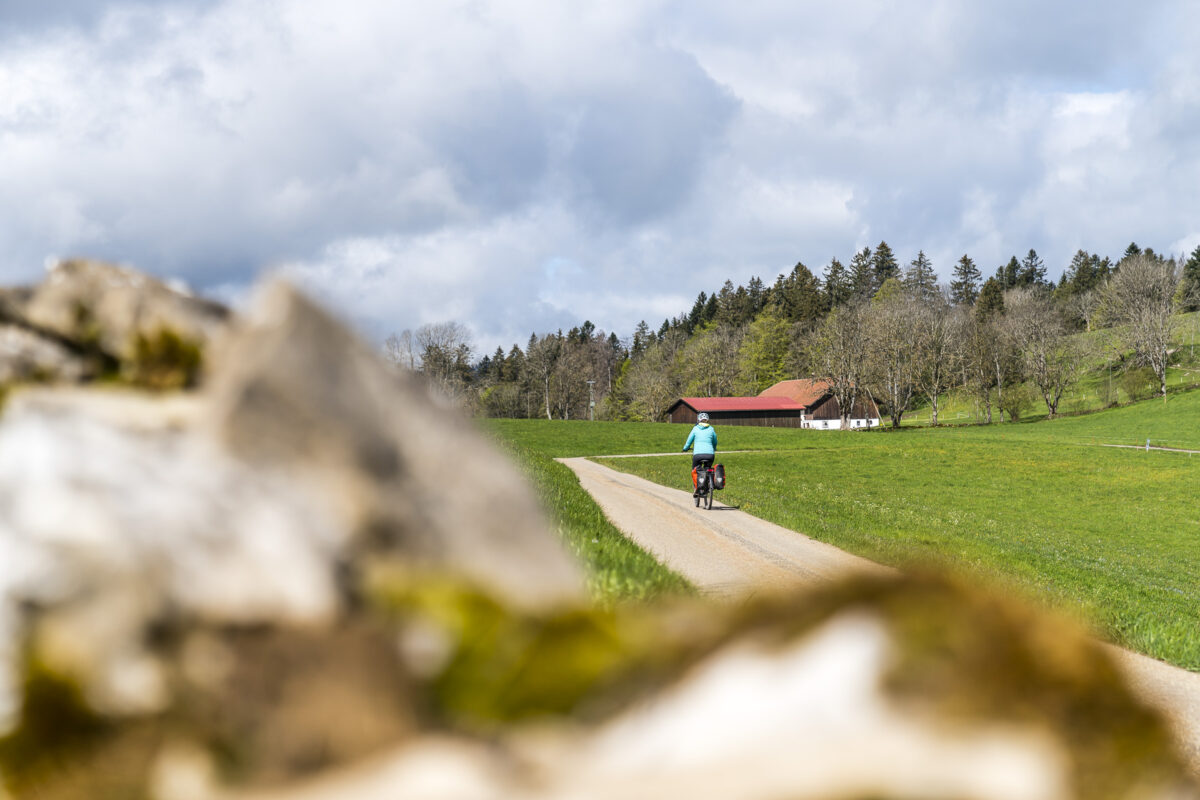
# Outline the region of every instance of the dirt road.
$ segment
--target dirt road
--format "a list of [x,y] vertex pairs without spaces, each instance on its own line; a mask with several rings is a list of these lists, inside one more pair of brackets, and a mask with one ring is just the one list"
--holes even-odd
[[[620,530],[704,592],[719,596],[736,597],[761,588],[781,588],[828,580],[855,571],[890,571],[882,566],[716,502],[710,512],[694,507],[690,493],[658,485],[580,457],[558,460],[570,467],[610,520]],[[1147,703],[1162,710],[1171,720],[1185,757],[1195,773],[1200,777],[1200,675],[1115,647],[1109,648],[1127,673],[1131,684]]]
[[689,493],[659,485],[582,458],[559,459],[576,473],[584,489],[589,492],[617,528],[706,593],[735,597],[758,588],[782,588],[835,578],[855,570],[876,571],[888,569],[879,565],[714,501],[711,512],[695,507]]

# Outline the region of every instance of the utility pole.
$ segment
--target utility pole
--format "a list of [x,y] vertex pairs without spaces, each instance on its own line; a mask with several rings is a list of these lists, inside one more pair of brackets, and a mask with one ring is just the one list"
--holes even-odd
[[594,409],[595,405],[593,397],[593,391],[596,380],[587,380],[586,382],[589,387],[589,421],[594,421]]

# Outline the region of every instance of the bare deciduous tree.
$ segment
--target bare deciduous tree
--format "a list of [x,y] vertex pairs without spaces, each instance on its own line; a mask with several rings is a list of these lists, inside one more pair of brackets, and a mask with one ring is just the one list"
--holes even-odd
[[561,340],[551,333],[540,337],[532,336],[526,350],[526,362],[528,379],[537,389],[542,398],[543,409],[547,419],[553,419],[551,400],[551,382],[555,374],[556,365],[561,353]]
[[396,365],[415,372],[419,365],[419,358],[411,330],[405,329],[399,334],[393,333],[388,336],[384,343],[384,355],[387,360]]
[[952,387],[959,366],[962,331],[961,315],[955,313],[941,297],[931,296],[928,300],[919,303],[911,335],[911,346],[915,352],[916,369],[914,373],[917,386],[930,402],[932,426],[938,425],[939,402],[942,395]]
[[856,402],[867,393],[866,382],[868,371],[868,346],[865,331],[865,311],[862,305],[839,307],[831,312],[808,340],[806,349],[811,373],[814,378],[828,382],[831,392],[839,405],[841,429],[848,429]]
[[916,389],[916,360],[911,335],[917,310],[916,304],[908,295],[901,294],[869,305],[865,310],[865,334],[868,343],[869,383],[874,393],[885,405],[893,427],[899,427],[903,414],[908,408]]
[[1005,294],[1005,328],[1020,353],[1026,373],[1038,389],[1046,405],[1049,418],[1055,416],[1063,394],[1076,380],[1082,354],[1076,341],[1067,335],[1066,327],[1058,311],[1044,291],[1031,288],[1017,288]]
[[[993,423],[993,407],[998,408],[1002,422],[1005,404],[1004,392],[1006,387],[1016,379],[1018,370],[1017,364],[1018,358],[1013,341],[1003,322],[1003,317],[974,312],[965,317],[962,354],[967,388],[976,398],[977,405],[983,411],[987,424]],[[996,389],[996,398],[993,404],[992,388]]]
[[1169,346],[1175,325],[1172,315],[1175,305],[1175,298],[1180,279],[1180,269],[1175,261],[1140,254],[1122,261],[1118,270],[1111,276],[1105,289],[1108,310],[1114,322],[1123,327],[1123,340],[1134,351],[1137,362],[1151,368],[1158,380],[1160,396],[1166,397],[1166,374]]

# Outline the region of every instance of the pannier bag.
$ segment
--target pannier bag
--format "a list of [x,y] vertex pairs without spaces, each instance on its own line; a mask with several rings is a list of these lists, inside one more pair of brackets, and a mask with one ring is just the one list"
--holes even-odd
[[694,467],[691,474],[693,483],[693,488],[694,490],[698,489],[698,482],[697,469]]
[[715,467],[714,480],[714,487],[719,490],[725,488],[725,479],[726,479],[724,466],[718,463]]

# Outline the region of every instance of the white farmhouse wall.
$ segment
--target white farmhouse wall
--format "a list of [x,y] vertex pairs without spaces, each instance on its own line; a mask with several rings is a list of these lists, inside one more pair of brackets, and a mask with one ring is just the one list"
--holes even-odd
[[[802,418],[801,428],[820,430],[841,430],[841,422],[839,419],[827,420],[815,420],[806,418]],[[862,429],[878,427],[881,423],[880,418],[852,418],[849,425],[849,429]]]

